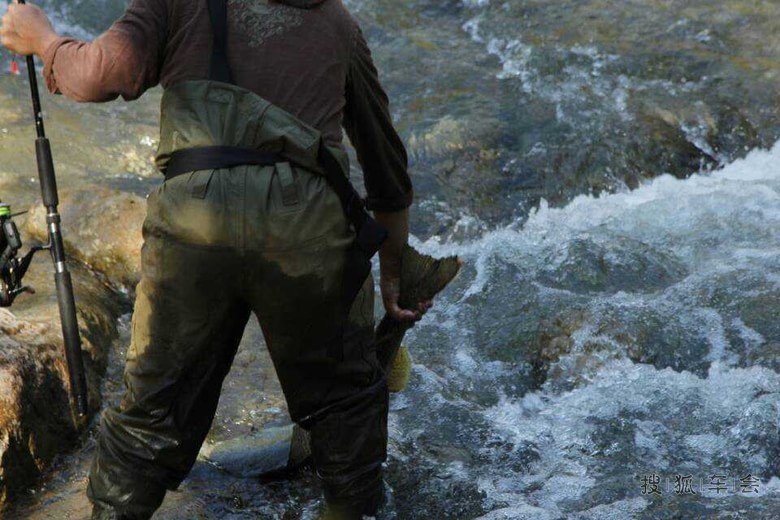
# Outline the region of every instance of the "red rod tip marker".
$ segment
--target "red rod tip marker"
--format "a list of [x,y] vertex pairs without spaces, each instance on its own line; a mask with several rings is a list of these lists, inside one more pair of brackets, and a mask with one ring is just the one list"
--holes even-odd
[[10,73],[14,75],[19,75],[20,73],[18,65],[16,61],[12,59],[10,66]]

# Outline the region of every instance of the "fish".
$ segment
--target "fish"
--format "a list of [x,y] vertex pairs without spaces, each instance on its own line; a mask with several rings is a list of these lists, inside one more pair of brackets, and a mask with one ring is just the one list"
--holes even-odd
[[398,393],[403,391],[406,387],[410,379],[412,362],[407,347],[402,344],[399,348],[390,367],[386,372],[386,376],[387,386],[390,393]]
[[[420,302],[432,299],[448,285],[458,275],[464,263],[456,256],[451,256],[439,259],[421,253],[407,243],[402,251],[399,302],[400,308],[413,309]],[[393,364],[406,332],[413,327],[414,323],[398,322],[385,313],[375,331],[375,343],[380,365],[387,375],[392,373]]]
[[[242,477],[256,477],[273,475],[299,468],[310,460],[311,452],[309,432],[296,424],[271,428],[243,437],[206,445],[200,451],[199,458],[235,476]],[[463,263],[456,255],[439,259],[423,254],[407,244],[402,251],[399,307],[413,309],[420,302],[432,299],[446,287],[460,273]],[[396,321],[386,313],[374,331],[377,355],[391,391],[398,392],[404,389],[410,377],[411,362],[407,349],[401,345],[406,333],[415,323]]]

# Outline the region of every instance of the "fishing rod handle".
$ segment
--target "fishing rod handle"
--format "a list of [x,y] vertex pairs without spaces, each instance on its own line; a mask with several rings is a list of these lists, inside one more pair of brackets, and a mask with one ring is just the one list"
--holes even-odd
[[71,276],[67,268],[66,259],[60,225],[61,219],[55,206],[47,206],[47,225],[49,233],[49,242],[51,246],[51,254],[55,270],[55,283],[66,357],[72,396],[75,402],[77,412],[82,418],[88,414],[88,397],[75,302]]
[[74,399],[78,415],[84,418],[88,413],[88,395],[81,348],[71,276],[67,269],[55,272],[55,283],[65,348],[66,359],[68,368],[71,393]]
[[55,207],[59,204],[57,186],[50,144],[48,139],[44,137],[38,137],[35,142],[36,156],[43,203],[48,208]]

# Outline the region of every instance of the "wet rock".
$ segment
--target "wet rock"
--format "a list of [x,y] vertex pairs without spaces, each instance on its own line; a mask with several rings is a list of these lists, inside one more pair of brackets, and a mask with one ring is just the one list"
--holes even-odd
[[[541,322],[538,359],[535,363],[538,379],[556,391],[569,391],[577,387],[588,384],[604,365],[616,359],[627,358],[636,363],[649,364],[660,370],[670,368],[678,372],[687,371],[705,378],[712,363],[721,358],[716,349],[718,338],[702,332],[700,320],[712,319],[713,315],[703,311],[692,318],[673,305],[662,309],[628,305],[611,308],[594,309],[584,312],[574,309],[563,312],[553,320]],[[756,357],[764,361],[771,356],[771,350],[756,349]]]
[[[680,117],[665,109],[657,109],[652,113],[641,113],[637,115],[642,127],[648,134],[648,139],[643,145],[642,156],[653,159],[652,166],[657,173],[669,172],[679,177],[685,177],[706,167],[711,167],[716,165],[718,161],[707,140],[712,141],[710,128],[702,140],[706,145],[697,146],[685,132],[685,122]],[[716,122],[711,122],[712,127],[716,126]]]
[[[0,505],[33,482],[58,454],[68,450],[76,444],[84,424],[75,418],[69,398],[69,384],[51,262],[46,253],[39,253],[24,280],[37,292],[19,296],[10,310],[0,309]],[[106,368],[106,354],[110,343],[117,335],[117,318],[129,310],[129,301],[112,289],[107,280],[116,285],[135,285],[139,270],[140,230],[146,203],[140,198],[103,189],[94,189],[61,193],[59,208],[63,217],[64,236],[74,285],[88,387],[90,410],[100,409],[100,382]],[[17,218],[26,247],[32,239],[46,240],[45,209],[38,202],[28,214]]]
[[687,272],[683,264],[670,254],[628,237],[614,237],[607,242],[601,242],[589,237],[580,237],[569,242],[550,254],[546,260],[547,268],[539,275],[539,280],[550,287],[567,290],[577,293],[602,292],[611,293],[620,291],[631,292],[650,292],[663,289],[677,282],[686,276]]
[[294,425],[273,428],[269,427],[252,435],[211,444],[204,444],[199,453],[200,458],[233,475],[240,477],[255,477],[281,471],[288,467],[293,445]]
[[[0,441],[0,504],[10,497],[18,488],[31,482],[60,449],[75,442],[77,436],[69,405],[66,385],[67,371],[63,357],[58,355],[58,339],[54,324],[33,323],[17,320],[13,314],[4,309],[0,311],[0,328],[3,334],[0,338]],[[31,402],[36,402],[37,406],[30,406]]]
[[740,287],[746,294],[734,299],[733,306],[746,327],[770,340],[780,338],[780,320],[778,320],[778,301],[780,301],[780,289],[768,289],[760,286],[755,288],[757,294],[747,294],[747,282]]
[[[25,281],[37,289],[36,295],[23,295],[18,298],[12,310],[0,309],[0,509],[5,502],[34,481],[56,456],[74,446],[85,423],[75,418],[69,399],[69,382],[53,279],[53,268],[49,258],[42,256],[33,263]],[[105,370],[107,346],[117,334],[116,325],[118,316],[126,310],[115,294],[100,281],[99,277],[78,263],[71,263],[88,387],[90,409],[95,412],[100,406],[100,379]]]
[[552,320],[541,323],[540,346],[540,359],[544,362],[556,362],[563,356],[571,352],[575,344],[575,342],[572,336],[582,325],[586,318],[585,312],[575,310],[562,313]]
[[[140,270],[140,252],[142,241],[141,230],[147,204],[143,199],[135,195],[97,187],[89,189],[63,191],[60,195],[59,211],[62,217],[63,234],[67,252],[106,276],[113,283],[133,289],[139,280]],[[45,209],[41,204],[32,207],[28,216],[26,230],[29,236],[42,240],[46,240]]]
[[748,351],[745,356],[746,360],[742,363],[747,366],[763,366],[780,373],[780,341],[768,341]]

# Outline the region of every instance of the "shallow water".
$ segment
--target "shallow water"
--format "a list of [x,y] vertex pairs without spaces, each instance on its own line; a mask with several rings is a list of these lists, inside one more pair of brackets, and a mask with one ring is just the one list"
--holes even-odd
[[[398,519],[471,519],[780,518],[780,168],[780,4],[774,1],[635,0],[620,2],[470,1],[354,0],[346,2],[363,24],[393,102],[393,114],[409,148],[417,199],[413,209],[415,245],[435,255],[458,253],[467,263],[464,272],[407,340],[415,363],[410,388],[393,399],[388,479]],[[44,102],[62,187],[97,182],[142,194],[157,182],[149,160],[154,150],[159,89],[134,102],[79,107],[47,95]],[[288,480],[267,482],[229,477],[200,464],[179,492],[169,495],[158,518],[312,518],[318,505],[314,478],[307,470]],[[285,421],[284,405],[256,326],[247,331],[209,440],[225,439]],[[21,208],[37,199],[28,104],[23,80],[0,75],[0,197]],[[85,518],[83,487],[92,443],[87,441],[82,451],[62,461],[13,514],[25,518]],[[109,3],[96,19],[83,2],[47,4],[60,12],[60,21],[90,34],[99,31],[123,3]],[[106,400],[117,400],[121,352],[128,340],[126,333],[116,344]]]

